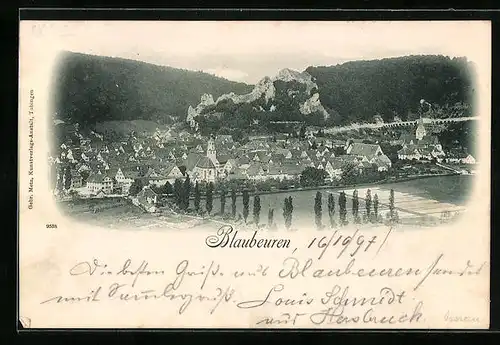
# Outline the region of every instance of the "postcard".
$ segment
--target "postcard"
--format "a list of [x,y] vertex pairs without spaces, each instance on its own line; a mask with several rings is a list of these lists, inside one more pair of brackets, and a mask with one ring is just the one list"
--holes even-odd
[[489,328],[490,256],[491,24],[485,21],[43,21],[21,20],[19,63],[19,319],[25,328],[124,328],[485,329]]

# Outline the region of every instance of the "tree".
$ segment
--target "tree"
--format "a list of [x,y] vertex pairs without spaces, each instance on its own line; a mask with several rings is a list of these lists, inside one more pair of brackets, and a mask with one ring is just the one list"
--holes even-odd
[[82,178],[82,182],[85,183],[87,180],[90,174],[89,171],[85,170],[82,170],[80,173],[80,174]]
[[182,208],[183,188],[183,184],[180,179],[176,179],[174,183],[174,192],[175,202],[177,206],[177,207]]
[[342,191],[339,196],[339,212],[340,224],[343,225],[347,224],[346,217],[347,213],[346,202],[346,196],[344,191]]
[[221,189],[220,194],[220,202],[221,204],[220,209],[220,213],[223,217],[225,213],[225,211],[226,195],[226,191],[223,189]]
[[78,192],[75,190],[71,190],[70,189],[69,194],[72,199],[77,199],[79,196]]
[[358,217],[359,209],[359,204],[358,191],[356,190],[353,191],[352,202],[352,212],[355,223],[359,221],[359,215]]
[[136,195],[143,189],[143,183],[141,179],[135,179],[132,183],[129,189],[129,195],[135,196]]
[[253,215],[254,219],[254,223],[258,226],[260,219],[260,213],[261,207],[259,194],[254,196]]
[[170,182],[168,181],[161,187],[160,192],[161,194],[165,194],[169,195],[173,193],[173,188]]
[[211,182],[209,182],[206,192],[206,208],[208,215],[212,211],[213,205],[213,183]]
[[233,189],[231,192],[231,199],[232,203],[231,208],[232,206],[231,214],[232,212],[232,217],[235,218],[236,214],[236,200],[237,196],[236,195],[236,191]]
[[196,212],[199,212],[200,208],[200,203],[201,195],[199,187],[198,181],[196,181],[194,191],[194,205]]
[[189,201],[191,189],[191,182],[189,176],[190,175],[187,175],[183,185],[182,202],[182,208],[183,210],[187,210],[189,207]]
[[246,224],[248,216],[249,212],[249,195],[248,190],[244,190],[243,193],[243,216]]
[[187,175],[186,174],[186,166],[182,165],[178,167],[180,168],[179,169],[183,176]]
[[335,216],[335,199],[333,194],[331,192],[328,197],[328,207],[330,223],[331,227],[333,228],[335,225],[334,214]]
[[291,196],[289,196],[289,212],[290,210],[289,215],[289,223],[291,227],[293,216],[293,208],[294,210],[293,204],[293,200]]
[[64,188],[66,189],[70,189],[71,187],[71,170],[70,166],[66,166],[65,170],[64,171]]
[[375,221],[378,222],[378,213],[379,199],[377,194],[375,194],[374,197],[373,203],[374,215]]
[[306,167],[302,172],[300,178],[300,184],[303,186],[319,186],[324,184],[324,181],[328,174],[324,169],[319,169],[312,167]]
[[350,162],[345,164],[342,168],[341,178],[347,186],[348,185],[354,184],[357,180],[359,173],[357,166],[353,163]]
[[315,222],[318,229],[321,229],[322,227],[322,196],[321,192],[318,191],[316,194],[314,206],[315,216]]
[[394,190],[392,189],[390,190],[389,201],[389,217],[392,222],[394,219]]
[[62,191],[64,187],[63,182],[63,174],[61,170],[62,169],[56,169],[58,170],[57,175],[56,190],[60,192],[61,191]]
[[291,226],[292,221],[293,209],[293,203],[291,195],[290,197],[284,199],[283,216],[284,216],[285,226],[287,230],[289,230]]
[[270,208],[269,207],[268,216],[268,226],[270,229],[273,225],[274,217],[274,209]]
[[306,134],[306,128],[305,126],[301,126],[300,130],[299,131],[299,138],[301,139],[305,138]]
[[368,222],[371,218],[371,206],[372,202],[371,191],[370,189],[367,189],[365,199],[365,201],[366,215]]

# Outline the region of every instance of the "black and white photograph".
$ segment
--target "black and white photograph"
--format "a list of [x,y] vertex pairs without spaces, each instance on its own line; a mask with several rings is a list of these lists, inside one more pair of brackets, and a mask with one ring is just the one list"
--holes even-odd
[[268,328],[357,329],[484,329],[489,327],[490,289],[491,22],[485,21],[242,21],[94,20],[52,21],[20,21],[19,174],[19,317],[26,328]]
[[[366,226],[391,223],[427,227],[457,219],[467,205],[480,157],[476,149],[479,115],[474,106],[476,96],[475,62],[466,56],[439,48],[439,36],[401,37],[382,48],[383,33],[371,40],[362,25],[321,23],[265,24],[267,37],[252,34],[251,28],[262,24],[241,24],[191,23],[141,26],[124,44],[100,45],[105,39],[118,34],[120,25],[110,25],[96,38],[82,43],[74,42],[59,57],[54,71],[52,124],[52,145],[49,156],[51,189],[62,211],[77,220],[116,227],[181,229],[186,227],[209,228],[225,223],[247,230],[298,229],[309,227],[328,230],[351,224]],[[165,39],[148,42],[146,30],[154,28]],[[177,25],[186,35],[172,34]],[[317,35],[324,27],[333,34]],[[379,24],[385,30],[390,30],[390,24]]]

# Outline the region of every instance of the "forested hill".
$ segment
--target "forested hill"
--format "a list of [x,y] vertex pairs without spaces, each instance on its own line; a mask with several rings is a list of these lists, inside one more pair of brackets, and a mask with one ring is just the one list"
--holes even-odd
[[54,99],[56,118],[68,122],[77,122],[84,126],[111,120],[150,120],[159,123],[171,123],[180,119],[184,120],[189,105],[198,103],[203,93],[210,93],[216,96],[231,92],[246,93],[252,90],[252,86],[216,77],[209,74],[155,65],[137,61],[124,59],[65,52],[61,55],[58,68],[55,72]]
[[473,84],[473,65],[464,58],[452,58],[434,55],[417,55],[368,61],[354,61],[333,66],[309,67],[305,70],[314,77],[319,89],[321,103],[336,120],[335,122],[345,124],[353,122],[371,122],[376,114],[380,114],[385,121],[392,121],[395,115],[404,120],[409,116],[414,117],[418,110],[420,100],[424,99],[430,103],[439,107],[445,112],[449,109],[462,111],[466,113],[470,111],[474,91]]

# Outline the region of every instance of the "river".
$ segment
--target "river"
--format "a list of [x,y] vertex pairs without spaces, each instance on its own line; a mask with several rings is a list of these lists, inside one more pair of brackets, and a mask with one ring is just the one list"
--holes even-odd
[[[474,176],[468,175],[451,175],[422,178],[408,181],[384,184],[364,185],[358,189],[359,201],[359,214],[362,215],[365,210],[364,200],[367,188],[371,190],[372,199],[376,193],[380,199],[379,214],[386,215],[388,208],[390,190],[394,189],[395,199],[395,206],[398,210],[400,218],[416,218],[431,215],[439,218],[443,212],[460,212],[465,208],[471,189]],[[283,210],[284,198],[291,196],[293,201],[293,226],[299,228],[303,226],[310,227],[314,225],[314,199],[318,190],[304,190],[265,194],[260,195],[261,205],[260,222],[267,223],[268,209],[274,208],[274,220],[279,226],[283,226]],[[351,198],[354,187],[345,188],[335,188],[319,189],[322,195],[323,223],[327,223],[328,219],[327,198],[330,193],[334,194],[336,205],[335,219],[338,220],[338,194],[344,189],[348,198],[347,207],[348,215],[351,216],[352,204]],[[212,212],[216,213],[220,212],[220,199],[214,199]],[[252,219],[254,198],[250,196],[249,211],[249,219]],[[231,209],[231,199],[226,196],[225,212],[229,213]],[[241,213],[243,208],[242,199],[239,195],[237,202],[237,211]],[[205,201],[202,200],[201,206],[205,208]]]

